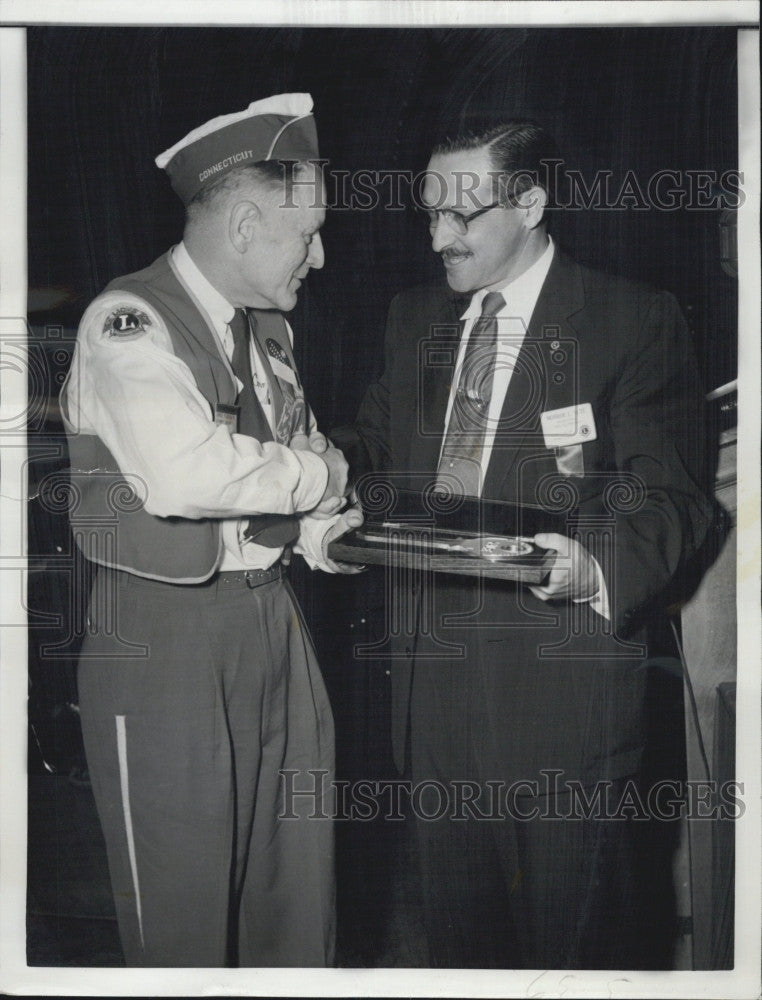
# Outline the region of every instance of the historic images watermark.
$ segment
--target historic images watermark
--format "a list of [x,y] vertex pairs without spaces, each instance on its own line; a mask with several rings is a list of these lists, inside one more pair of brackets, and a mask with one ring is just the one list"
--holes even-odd
[[[540,170],[488,171],[491,190],[490,198],[504,204],[514,204],[519,196],[539,187],[553,194],[548,209],[568,211],[656,211],[663,212],[736,210],[745,204],[744,173],[736,169],[720,171],[707,168],[677,169],[665,166],[646,175],[631,169],[622,172],[607,168],[585,171],[565,166],[562,159],[542,160]],[[328,167],[329,160],[319,159],[312,161],[323,169],[317,176],[302,173],[292,161],[283,161],[287,179],[282,207],[297,207],[293,192],[298,188],[311,189],[313,207],[321,205],[332,211],[370,211],[381,208],[391,211],[419,210],[425,222],[429,211],[456,206],[465,211],[480,210],[490,203],[478,191],[484,176],[471,171],[454,171],[448,180],[434,170],[382,169],[363,168],[351,170]],[[433,200],[423,198],[423,187],[428,182],[429,192],[439,192]],[[451,189],[454,193],[453,205],[444,203]]]
[[482,783],[467,779],[444,782],[432,779],[415,782],[405,779],[328,780],[328,770],[280,770],[284,805],[278,819],[307,819],[369,822],[377,820],[401,821],[410,816],[423,821],[521,821],[616,821],[737,820],[745,814],[744,782],[728,781],[663,779],[645,787],[633,779],[601,780],[592,785],[566,777],[561,769],[541,769],[537,777],[513,781],[489,780]]

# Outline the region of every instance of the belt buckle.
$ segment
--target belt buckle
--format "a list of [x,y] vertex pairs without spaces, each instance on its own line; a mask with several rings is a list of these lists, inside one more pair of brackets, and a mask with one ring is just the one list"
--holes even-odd
[[247,570],[245,573],[245,578],[248,589],[255,589],[257,585],[253,578],[253,573],[257,571]]

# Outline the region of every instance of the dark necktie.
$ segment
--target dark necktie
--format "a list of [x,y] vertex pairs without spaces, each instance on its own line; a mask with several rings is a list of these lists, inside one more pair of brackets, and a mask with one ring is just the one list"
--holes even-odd
[[303,430],[306,417],[303,396],[295,393],[293,386],[273,371],[272,359],[283,364],[293,371],[282,347],[271,338],[267,340],[260,332],[255,311],[237,309],[229,325],[233,336],[234,348],[230,366],[244,386],[238,398],[240,409],[238,426],[240,432],[269,441],[270,437],[262,438],[262,425],[269,426],[253,387],[250,350],[252,342],[261,362],[261,367],[268,381],[269,398],[272,404],[274,430],[271,437],[278,442],[287,446],[295,432]]
[[[229,324],[234,344],[231,366],[235,375],[244,384],[236,400],[239,408],[238,432],[254,437],[261,441],[273,440],[267,420],[254,390],[250,356],[252,332],[251,324],[256,322],[255,317],[241,309],[236,309],[233,318]],[[299,531],[297,518],[290,515],[262,514],[250,518],[244,533],[245,538],[267,547],[280,548],[295,541]]]
[[459,494],[478,496],[480,492],[481,470],[480,463],[488,421],[495,367],[497,343],[497,313],[504,307],[505,301],[501,293],[491,292],[484,297],[481,316],[474,323],[465,351],[438,469],[438,479]]
[[268,424],[254,390],[250,356],[251,334],[249,317],[244,309],[236,309],[233,318],[229,323],[234,345],[231,366],[235,375],[244,384],[236,400],[239,407],[238,432],[259,438],[261,437],[261,428]]

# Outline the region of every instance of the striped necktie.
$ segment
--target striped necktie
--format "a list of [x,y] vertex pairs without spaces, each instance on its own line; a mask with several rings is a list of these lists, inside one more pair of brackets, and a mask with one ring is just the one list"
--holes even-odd
[[438,481],[458,494],[479,496],[481,487],[481,460],[489,413],[497,349],[497,314],[506,305],[502,293],[492,292],[485,295],[481,314],[473,325],[465,351],[438,468]]

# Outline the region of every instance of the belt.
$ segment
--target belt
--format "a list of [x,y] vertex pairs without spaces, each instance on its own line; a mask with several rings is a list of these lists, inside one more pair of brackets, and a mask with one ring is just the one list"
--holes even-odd
[[142,590],[151,590],[163,594],[173,593],[187,597],[192,594],[213,596],[222,592],[245,589],[254,589],[287,576],[287,567],[281,560],[267,569],[218,572],[204,582],[189,584],[157,580],[142,577],[123,571],[114,570],[120,586]]
[[213,580],[217,583],[218,589],[224,590],[245,588],[252,589],[282,578],[286,575],[286,568],[281,561],[266,569],[254,569],[242,571],[219,572]]

